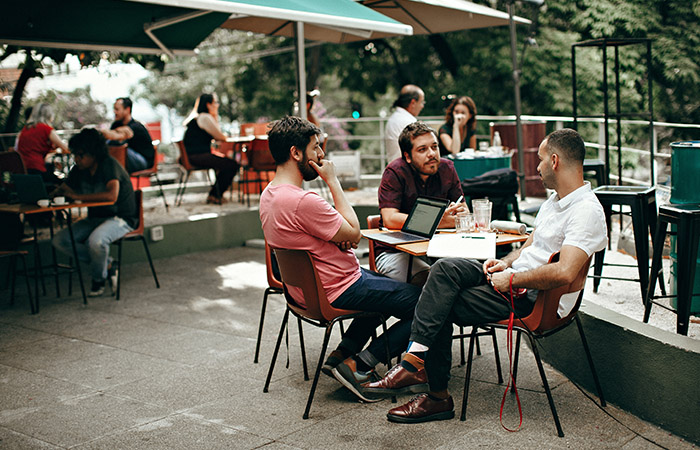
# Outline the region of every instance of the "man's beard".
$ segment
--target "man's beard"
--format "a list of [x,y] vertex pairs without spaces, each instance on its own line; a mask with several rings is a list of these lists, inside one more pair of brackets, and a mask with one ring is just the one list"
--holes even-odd
[[312,181],[316,179],[319,175],[309,164],[309,159],[304,156],[304,160],[298,162],[298,168],[302,175],[304,181]]

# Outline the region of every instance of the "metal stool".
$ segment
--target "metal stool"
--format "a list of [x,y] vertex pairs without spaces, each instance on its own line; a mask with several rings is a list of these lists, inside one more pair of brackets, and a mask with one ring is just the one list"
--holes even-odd
[[583,168],[584,174],[591,172],[595,172],[596,187],[599,187],[605,185],[605,164],[603,161],[596,159],[586,159],[583,164]]
[[[669,308],[654,301],[658,298],[664,298],[677,297],[677,333],[687,335],[695,275],[697,263],[698,245],[700,241],[700,204],[690,204],[688,205],[664,205],[659,208],[658,223],[653,245],[654,252],[652,261],[650,281],[645,298],[645,304],[644,323],[648,322],[653,303],[673,311]],[[670,295],[654,296],[655,283],[661,268],[663,246],[667,232],[667,227],[669,223],[677,226],[677,278],[678,287],[676,295]]]
[[605,249],[595,254],[594,273],[594,292],[597,292],[601,279],[612,279],[624,281],[639,281],[643,300],[645,297],[649,281],[649,231],[654,237],[656,227],[657,213],[655,191],[655,187],[613,186],[600,186],[593,190],[605,210],[608,232],[610,236],[612,208],[613,205],[626,205],[630,207],[633,226],[639,279],[633,279],[610,277],[602,277],[602,271],[603,265],[610,265],[626,267],[635,267],[634,265],[618,264],[604,264]]

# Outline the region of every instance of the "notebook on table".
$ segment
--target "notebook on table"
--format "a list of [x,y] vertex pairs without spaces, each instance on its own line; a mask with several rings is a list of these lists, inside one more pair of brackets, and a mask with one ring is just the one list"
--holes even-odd
[[465,258],[483,260],[496,257],[496,245],[497,237],[496,233],[448,233],[444,234],[435,235],[430,241],[427,251],[427,257],[440,258],[450,257],[457,258]]
[[49,199],[49,195],[45,187],[42,177],[40,175],[30,174],[13,174],[12,178],[20,203],[35,205],[39,199]]
[[450,204],[449,200],[426,197],[418,197],[401,230],[400,231],[372,234],[372,240],[392,245],[397,245],[415,242],[428,241],[434,234],[447,206]]

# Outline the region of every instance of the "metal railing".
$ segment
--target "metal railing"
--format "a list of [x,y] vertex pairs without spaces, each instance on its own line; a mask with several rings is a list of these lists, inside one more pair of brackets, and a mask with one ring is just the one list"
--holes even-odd
[[[379,178],[387,163],[384,139],[384,131],[388,117],[363,117],[358,119],[346,118],[320,119],[324,130],[339,126],[345,130],[352,129],[354,133],[338,134],[328,133],[329,149],[341,148],[353,141],[361,153],[362,167],[362,179],[369,180]],[[627,184],[648,185],[668,184],[667,175],[661,166],[671,161],[670,147],[659,148],[659,135],[661,130],[666,131],[676,129],[696,129],[700,137],[700,124],[685,124],[662,122],[654,122],[653,150],[654,162],[650,160],[650,150],[641,144],[631,143],[620,147],[623,159],[630,168],[623,170],[622,181]],[[604,160],[605,148],[605,121],[601,118],[578,118],[579,130],[590,124],[584,135],[587,148],[596,149],[599,159]],[[545,122],[548,130],[560,129],[572,125],[575,119],[570,116],[546,116],[522,115],[522,121]],[[490,134],[483,133],[494,122],[515,122],[515,115],[482,115],[477,118],[477,134],[477,140],[490,140]],[[444,116],[421,116],[419,119],[437,128],[444,122]],[[649,122],[641,120],[621,120],[621,126],[628,128],[637,126],[648,127]],[[617,145],[613,145],[611,135],[609,147],[612,156],[617,150]],[[639,142],[649,146],[648,134],[640,137]],[[618,182],[619,174],[610,173],[611,182]],[[654,172],[656,180],[651,179],[651,163],[656,164]],[[590,136],[596,133],[598,137],[591,141]],[[358,134],[358,129],[364,130],[363,134]]]

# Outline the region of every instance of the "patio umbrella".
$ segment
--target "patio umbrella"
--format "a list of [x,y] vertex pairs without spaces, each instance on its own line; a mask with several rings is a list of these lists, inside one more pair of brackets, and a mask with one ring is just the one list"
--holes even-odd
[[[362,5],[404,24],[410,25],[413,29],[413,34],[434,34],[476,28],[508,25],[509,18],[507,13],[491,8],[463,0],[358,0],[358,6]],[[341,43],[397,36],[396,32],[376,29],[372,30],[343,24],[330,25],[305,21],[305,37],[310,40],[337,43]],[[292,37],[295,31],[294,22],[288,19],[265,16],[251,16],[240,14],[233,14],[221,27],[242,30],[272,35]],[[516,23],[529,24],[529,20],[515,16]]]
[[227,19],[228,13],[198,8],[194,5],[180,5],[185,2],[168,2],[174,5],[118,0],[63,0],[58,3],[52,0],[5,1],[0,19],[0,43],[26,46],[101,51],[105,50],[152,54],[166,53],[171,55],[191,53],[198,44]]

